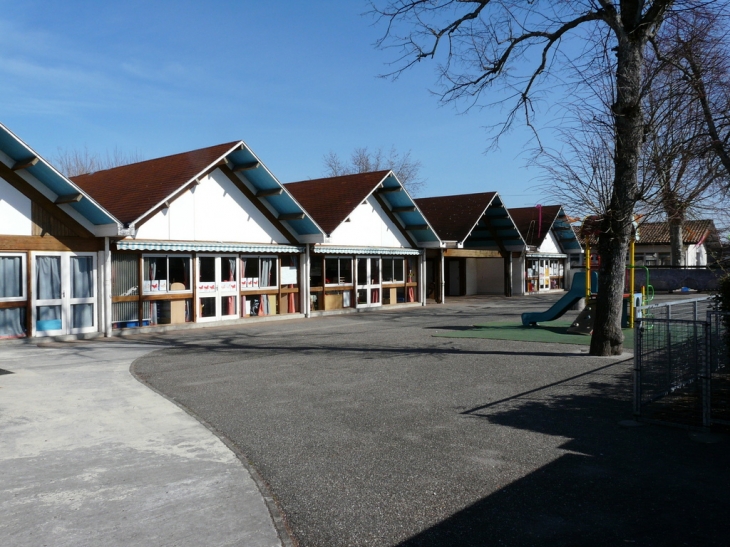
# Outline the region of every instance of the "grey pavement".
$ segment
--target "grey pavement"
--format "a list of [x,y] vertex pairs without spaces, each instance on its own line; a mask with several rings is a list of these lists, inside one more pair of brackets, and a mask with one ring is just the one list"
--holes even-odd
[[520,312],[544,308],[555,296],[519,298],[471,298],[441,306],[283,322],[276,325],[252,325],[158,336],[176,346],[140,358],[132,369],[142,379],[180,402],[235,443],[268,483],[301,547],[375,546],[592,545],[726,545],[730,536],[730,466],[727,440],[712,444],[697,443],[687,431],[653,426],[625,428],[619,423],[631,418],[631,354],[616,358],[591,358],[578,346],[478,339],[432,337],[433,333],[462,329],[482,321],[517,318]]
[[263,497],[245,466],[222,441],[182,409],[138,382],[128,371],[133,360],[163,346],[140,341],[118,341],[8,345],[0,345],[0,545],[9,547],[72,546],[238,546],[271,547],[282,545]]

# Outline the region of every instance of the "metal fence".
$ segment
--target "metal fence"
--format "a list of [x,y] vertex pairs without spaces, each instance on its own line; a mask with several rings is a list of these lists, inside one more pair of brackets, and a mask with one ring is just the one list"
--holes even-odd
[[643,420],[677,424],[692,427],[709,427],[713,424],[730,424],[730,391],[728,359],[730,314],[714,311],[712,299],[697,299],[693,301],[672,302],[643,308],[648,312],[638,319],[635,328],[634,373],[634,414]]

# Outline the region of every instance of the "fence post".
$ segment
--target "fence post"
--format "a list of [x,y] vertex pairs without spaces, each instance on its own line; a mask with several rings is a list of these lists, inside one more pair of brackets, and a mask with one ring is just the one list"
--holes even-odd
[[634,329],[634,390],[633,413],[636,418],[640,417],[641,413],[641,398],[642,394],[641,385],[641,368],[642,342],[643,320],[639,319]]
[[705,322],[704,327],[705,350],[704,361],[701,369],[703,373],[701,380],[702,384],[702,419],[704,428],[710,428],[712,424],[711,407],[711,373],[710,338],[710,328],[709,323]]

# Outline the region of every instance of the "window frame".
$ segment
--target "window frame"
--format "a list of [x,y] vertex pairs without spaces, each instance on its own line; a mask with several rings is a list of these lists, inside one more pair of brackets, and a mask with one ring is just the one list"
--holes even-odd
[[[142,278],[141,282],[143,295],[164,294],[193,294],[193,258],[192,254],[155,254],[142,254]],[[145,259],[150,258],[165,258],[166,262],[166,290],[145,290],[145,284],[151,281],[144,278],[148,275],[148,270],[145,266]],[[181,290],[170,290],[170,268],[169,259],[172,258],[187,258],[189,266],[189,280],[190,288]]]
[[[280,261],[278,255],[261,255],[239,254],[239,269],[240,273],[239,278],[240,291],[252,291],[260,289],[269,290],[278,289],[280,286],[280,276],[279,267]],[[261,259],[274,260],[274,270],[276,274],[276,284],[264,286],[260,285],[261,273]],[[246,277],[244,264],[243,265],[242,260],[257,259],[257,268],[258,274],[256,278],[258,285],[254,286],[244,286]]]
[[[381,284],[397,284],[402,285],[406,280],[406,262],[404,257],[400,256],[383,256],[381,259]],[[387,281],[384,279],[385,265],[386,261],[392,263],[393,279],[392,281]],[[397,279],[395,275],[395,262],[398,261],[400,265],[401,278]]]
[[[325,287],[331,287],[354,286],[354,277],[353,258],[348,256],[334,255],[329,256],[325,254],[323,278],[325,279]],[[327,264],[327,260],[337,260],[337,274],[338,283],[326,283]],[[341,260],[346,260],[350,262],[350,282],[338,282],[341,277]]]
[[28,298],[27,277],[28,279],[27,260],[27,255],[24,253],[8,253],[2,252],[0,254],[0,258],[7,257],[21,257],[21,296],[15,297],[0,297],[0,302],[26,302]]

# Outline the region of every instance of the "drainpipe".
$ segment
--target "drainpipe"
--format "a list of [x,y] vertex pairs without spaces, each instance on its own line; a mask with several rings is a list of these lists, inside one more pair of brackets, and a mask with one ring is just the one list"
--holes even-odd
[[302,294],[303,301],[302,302],[302,310],[306,318],[310,318],[311,314],[310,285],[310,243],[305,244],[304,267],[302,268],[303,272],[303,279],[301,285],[303,289]]
[[112,337],[112,282],[111,269],[112,271],[110,244],[109,237],[104,237],[104,266],[103,270],[104,280],[104,288],[103,292],[104,304],[104,317],[105,337]]
[[444,251],[443,247],[440,251],[440,288],[439,286],[440,294],[440,303],[444,305],[445,299],[445,260]]
[[420,282],[419,285],[420,299],[422,306],[426,306],[426,296],[427,292],[426,281],[426,250],[424,249],[420,256],[420,271],[419,278]]

